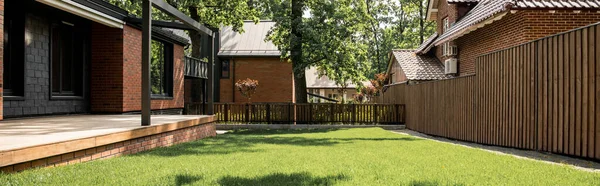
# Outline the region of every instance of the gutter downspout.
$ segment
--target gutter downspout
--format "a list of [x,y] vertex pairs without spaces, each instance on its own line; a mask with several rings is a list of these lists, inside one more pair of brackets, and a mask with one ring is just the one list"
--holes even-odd
[[231,58],[230,63],[231,74],[230,77],[231,75],[232,89],[232,102],[236,103],[235,99],[235,95],[236,91],[235,86],[235,62],[234,58]]

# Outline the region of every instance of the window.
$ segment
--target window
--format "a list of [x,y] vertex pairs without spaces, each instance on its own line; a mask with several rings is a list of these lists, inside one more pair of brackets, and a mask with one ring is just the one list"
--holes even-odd
[[221,78],[229,78],[230,74],[230,64],[229,60],[223,60],[222,63]]
[[[5,10],[4,39],[4,69],[3,73],[4,89],[3,96],[24,96],[24,55],[25,57],[24,48],[24,37],[25,33],[24,28],[25,16],[19,8],[10,8]],[[6,7],[19,7],[21,2],[17,1],[7,1]]]
[[443,19],[443,26],[442,33],[446,33],[447,30],[450,26],[449,22],[448,17],[447,17]]
[[157,40],[152,40],[151,76],[151,89],[152,97],[157,98],[161,98],[172,97],[173,67],[172,69],[173,62],[172,51],[173,53],[172,44]]
[[83,96],[83,68],[85,60],[85,49],[84,38],[78,24],[65,21],[61,21],[58,23],[52,24],[51,29],[51,86],[52,96]]
[[450,47],[450,43],[448,42],[447,42],[443,44],[443,55],[446,56],[449,54],[448,51]]

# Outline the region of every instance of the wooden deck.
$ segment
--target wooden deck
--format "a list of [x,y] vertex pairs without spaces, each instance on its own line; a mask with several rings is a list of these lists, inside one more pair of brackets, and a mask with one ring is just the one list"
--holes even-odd
[[140,126],[141,119],[140,115],[75,115],[71,116],[41,117],[25,119],[12,119],[0,121],[0,167],[34,160],[67,153],[87,149],[137,138],[159,134],[185,128],[214,122],[214,116],[186,115],[162,115],[152,116],[153,125],[149,126]]

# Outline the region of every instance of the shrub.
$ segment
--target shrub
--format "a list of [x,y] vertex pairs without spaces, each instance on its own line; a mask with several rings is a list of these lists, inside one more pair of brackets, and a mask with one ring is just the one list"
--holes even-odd
[[239,80],[235,83],[235,87],[236,85],[238,91],[245,97],[249,100],[247,101],[250,102],[251,98],[256,91],[256,90],[258,86],[259,85],[258,80],[255,80],[248,78],[244,80]]

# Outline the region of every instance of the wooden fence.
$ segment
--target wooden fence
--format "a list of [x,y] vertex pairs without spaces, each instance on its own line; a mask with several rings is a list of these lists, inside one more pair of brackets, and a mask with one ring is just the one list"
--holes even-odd
[[304,124],[322,124],[326,123],[355,124],[404,124],[404,105],[394,104],[346,104],[324,103],[305,104],[285,103],[253,103],[249,104],[241,103],[216,103],[214,109],[218,121],[223,122],[257,123]]
[[538,40],[518,46],[488,54],[478,57],[476,64],[476,75],[447,80],[410,85],[404,84],[393,85],[378,99],[379,103],[406,104],[407,114],[407,128],[434,135],[486,144],[536,150],[600,160],[600,130],[598,126],[600,119],[600,50],[600,26],[593,25],[583,28]]

